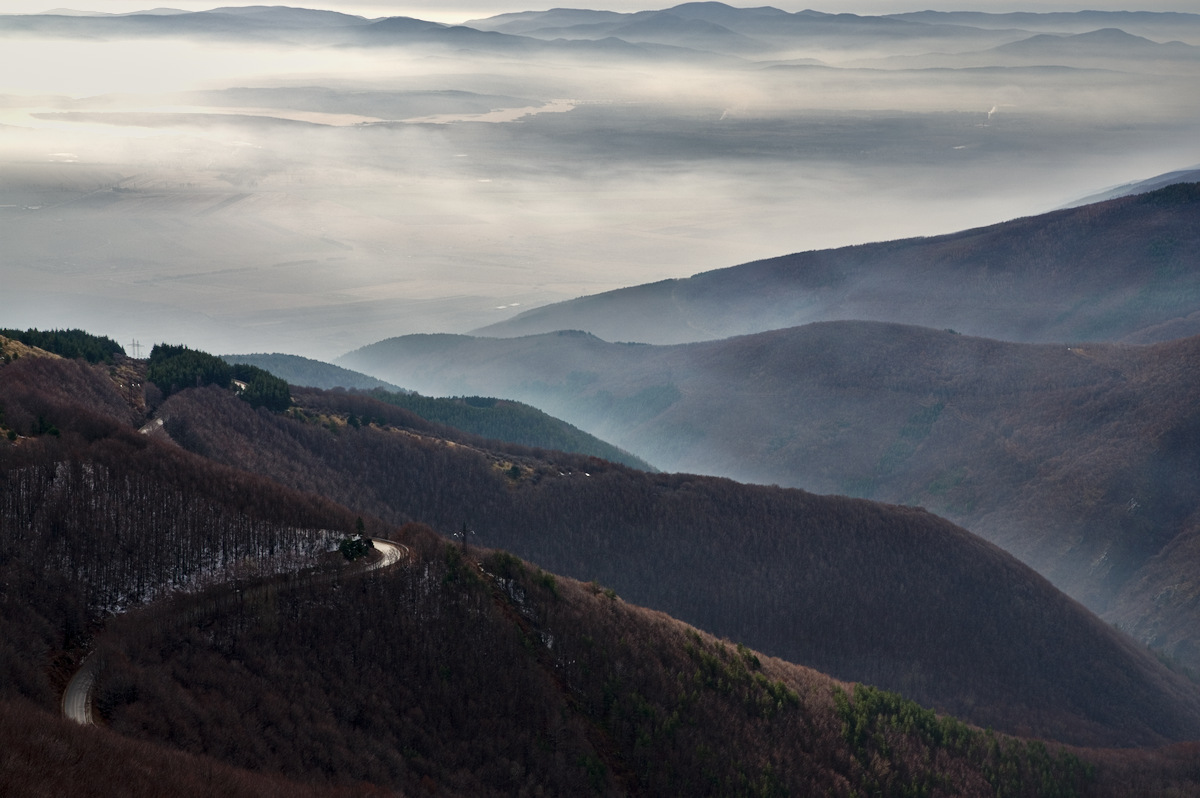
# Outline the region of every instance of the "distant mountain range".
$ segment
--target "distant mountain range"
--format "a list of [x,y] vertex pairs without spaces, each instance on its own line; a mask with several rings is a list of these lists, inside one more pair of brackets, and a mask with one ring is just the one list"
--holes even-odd
[[1108,28],[1118,28],[1134,35],[1169,40],[1177,38],[1189,31],[1194,32],[1200,23],[1200,15],[1193,13],[1138,11],[1029,12],[993,13],[960,11],[923,11],[889,15],[897,19],[929,24],[960,25],[989,29],[1015,29],[1062,34],[1073,34]]
[[[344,45],[452,44],[487,51],[556,51],[565,53],[610,50],[630,55],[684,57],[702,52],[730,56],[788,55],[799,46],[818,45],[823,49],[865,46],[873,42],[910,42],[910,54],[944,51],[939,43],[969,44],[980,48],[1013,47],[1028,55],[1031,51],[1062,56],[1092,44],[1114,46],[1113,35],[1099,30],[1121,28],[1126,32],[1121,47],[1155,44],[1138,37],[1154,37],[1169,32],[1185,36],[1200,33],[1200,14],[1078,12],[1073,14],[974,14],[926,13],[871,16],[823,13],[811,10],[789,13],[772,7],[738,8],[715,2],[691,2],[664,9],[629,13],[568,9],[503,14],[454,26],[403,17],[368,18],[328,11],[268,6],[224,7],[196,13],[163,9],[122,14],[98,14],[60,10],[38,15],[0,15],[0,33],[39,34],[62,36],[192,35]],[[1173,44],[1159,46],[1174,57],[1194,57]]]
[[607,340],[670,343],[713,339],[827,320],[854,319],[907,323],[1014,341],[1160,341],[1200,333],[1200,231],[1194,222],[1200,209],[1200,183],[1174,185],[1147,193],[948,235],[793,254],[663,282],[620,289],[526,311],[509,320],[477,329],[474,334],[492,336],[526,335],[578,328]]
[[847,65],[907,69],[1060,66],[1065,67],[1119,71],[1132,62],[1142,64],[1141,68],[1166,74],[1192,75],[1200,58],[1200,47],[1178,41],[1158,42],[1113,27],[1073,34],[1042,33],[977,52],[936,53],[917,55],[899,55],[886,58],[854,61]]
[[110,15],[0,15],[0,37],[37,35],[72,38],[167,37],[189,37],[214,38],[248,42],[335,46],[422,46],[466,48],[484,52],[509,53],[614,53],[636,58],[678,57],[682,58],[713,57],[710,53],[653,42],[627,42],[610,36],[601,41],[550,41],[404,17],[366,18],[334,12],[297,8],[256,6],[243,8],[220,8],[207,11],[170,14],[157,13]]
[[[824,13],[812,10],[790,13],[771,7],[735,8],[716,2],[692,2],[667,9],[625,13],[571,9],[509,13],[465,23],[479,29],[546,39],[599,39],[612,36],[626,40],[690,46],[733,54],[785,50],[806,42],[829,48],[863,45],[872,40],[894,42],[907,39],[937,51],[939,42],[973,43],[991,47],[1032,39],[1029,32],[1088,33],[1103,28],[1129,27],[1138,36],[1156,36],[1170,32],[1177,36],[1200,32],[1200,14],[1126,14],[1084,11],[1074,14],[967,14],[927,13],[869,16]],[[1048,42],[1054,52],[1067,51],[1074,43],[1059,48]]]

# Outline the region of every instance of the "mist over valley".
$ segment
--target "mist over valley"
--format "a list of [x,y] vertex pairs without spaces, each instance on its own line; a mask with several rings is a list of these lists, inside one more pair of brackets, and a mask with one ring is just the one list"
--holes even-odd
[[[1033,62],[1014,65],[988,52],[1055,32],[1128,23],[1120,14],[1030,20],[1028,28],[694,5],[638,14],[529,13],[476,21],[476,27],[266,8],[116,17],[0,16],[6,83],[0,105],[0,222],[4,230],[2,311],[15,326],[86,326],[123,340],[184,340],[214,351],[285,351],[326,360],[381,338],[416,332],[466,332],[540,305],[792,252],[960,230],[1052,209],[1104,188],[1195,164],[1195,56],[1146,61],[1115,50],[1101,66],[1050,40]],[[858,61],[958,52],[985,53],[968,68],[857,67]],[[1137,20],[1136,33],[1200,44],[1194,15]]]
[[1126,796],[1200,793],[1200,369],[1200,16],[1185,9],[852,9],[742,8],[707,1],[664,8],[548,9],[331,0],[321,9],[258,6],[137,10],[122,0],[52,12],[14,0],[0,21],[0,393],[0,793],[6,795],[723,795]]

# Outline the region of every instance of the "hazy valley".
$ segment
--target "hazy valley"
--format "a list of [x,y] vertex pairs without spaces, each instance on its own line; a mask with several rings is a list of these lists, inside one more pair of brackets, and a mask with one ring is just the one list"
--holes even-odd
[[521,10],[455,23],[280,7],[0,15],[0,197],[0,794],[9,795],[778,795],[1073,796],[1190,795],[1200,790],[1200,505],[1200,195],[1196,181],[1200,14],[1133,11],[849,14],[690,3],[663,10]]
[[957,231],[1053,209],[1106,187],[1195,165],[1196,58],[1170,64],[1129,58],[1097,68],[1052,41],[1038,65],[927,69],[859,67],[857,60],[985,51],[1043,36],[1125,26],[1129,35],[1200,47],[1196,14],[979,16],[968,20],[819,14],[695,4],[594,22],[587,12],[499,17],[469,27],[266,8],[116,17],[0,16],[1,66],[13,76],[0,101],[0,226],[5,287],[0,306],[10,325],[102,329],[122,341],[184,340],[214,352],[279,351],[329,360],[359,346],[404,333],[467,332],[530,307],[799,251]]

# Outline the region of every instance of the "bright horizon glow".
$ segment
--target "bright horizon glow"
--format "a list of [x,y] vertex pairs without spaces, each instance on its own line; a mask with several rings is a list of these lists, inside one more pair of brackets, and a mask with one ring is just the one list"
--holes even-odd
[[[512,0],[469,0],[449,4],[440,0],[315,0],[311,2],[264,0],[257,2],[197,0],[65,0],[59,5],[52,0],[4,0],[3,14],[35,14],[58,8],[101,13],[126,13],[164,8],[195,12],[222,7],[239,7],[261,5],[279,5],[336,11],[370,18],[405,16],[451,24],[512,12],[545,10],[552,7],[581,8],[630,12],[667,8],[680,4],[675,0],[655,4],[641,0],[607,0],[603,2],[559,3],[523,3]],[[929,10],[948,11],[978,11],[990,13],[1025,12],[1124,11],[1197,12],[1195,0],[1161,0],[1153,4],[1120,0],[1023,0],[1019,3],[1000,0],[859,0],[820,3],[807,0],[780,0],[776,2],[735,2],[727,3],[736,7],[772,6],[792,13],[811,8],[828,13],[851,13],[863,15],[881,15]]]

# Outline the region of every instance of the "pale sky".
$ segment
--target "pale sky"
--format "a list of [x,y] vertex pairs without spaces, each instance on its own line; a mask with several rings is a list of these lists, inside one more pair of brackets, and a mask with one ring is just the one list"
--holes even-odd
[[[0,0],[0,13],[40,13],[55,7],[112,13],[124,13],[158,7],[166,7],[190,11],[200,11],[222,6],[284,5],[335,10],[369,17],[408,16],[451,23],[512,11],[541,10],[552,7],[594,8],[619,11],[633,11],[669,7],[677,4],[677,0],[601,0],[587,0],[577,3],[561,0],[550,3],[524,2],[520,0],[464,0],[453,2],[442,0],[314,0],[310,2],[273,0],[216,2],[212,0],[61,0]],[[789,11],[811,8],[830,13],[884,14],[924,10],[1031,11],[1126,10],[1200,12],[1200,0],[1158,0],[1150,4],[1142,0],[961,0],[779,0],[775,2],[728,3],[732,5],[749,7],[769,5]]]

